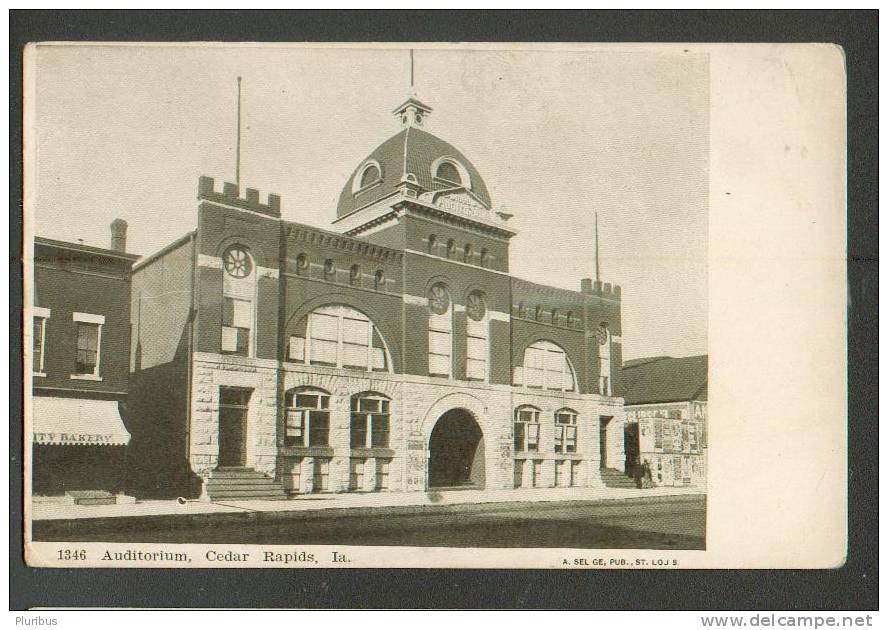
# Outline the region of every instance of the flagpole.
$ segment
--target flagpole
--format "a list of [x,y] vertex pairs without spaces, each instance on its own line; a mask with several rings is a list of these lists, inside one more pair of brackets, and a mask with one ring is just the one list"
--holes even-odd
[[595,277],[596,281],[600,282],[600,274],[599,251],[599,245],[598,222],[598,214],[596,210],[595,215]]
[[236,186],[239,187],[240,181],[240,165],[241,143],[241,83],[242,79],[239,75],[237,78],[238,89],[237,110],[237,133],[236,156]]

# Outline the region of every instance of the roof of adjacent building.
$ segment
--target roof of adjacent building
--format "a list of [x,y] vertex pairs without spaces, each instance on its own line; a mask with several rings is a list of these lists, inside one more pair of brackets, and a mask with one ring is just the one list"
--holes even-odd
[[[416,176],[416,183],[425,191],[434,191],[452,188],[453,184],[434,179],[431,170],[432,165],[438,158],[449,157],[463,165],[469,174],[471,181],[467,187],[478,200],[490,208],[491,202],[486,185],[477,170],[463,154],[449,143],[417,127],[409,126],[377,147],[366,159],[362,160],[346,183],[341,193],[337,209],[337,218],[342,217],[392,194],[407,173]],[[381,183],[355,194],[353,183],[363,172],[363,167],[375,160],[381,169]]]
[[139,259],[140,255],[104,248],[83,244],[57,240],[39,236],[35,236],[34,239],[35,246],[67,250],[85,255],[109,258],[117,258],[126,261],[135,261]]
[[629,360],[624,363],[622,374],[623,396],[627,405],[638,404],[700,400],[707,400],[708,390],[708,354],[688,357],[675,357],[661,356]]

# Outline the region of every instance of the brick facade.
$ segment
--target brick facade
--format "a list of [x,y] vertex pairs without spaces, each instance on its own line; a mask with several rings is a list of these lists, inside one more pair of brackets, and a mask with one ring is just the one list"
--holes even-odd
[[[167,348],[165,361],[133,364],[146,445],[167,445],[173,455],[167,474],[168,492],[205,496],[205,483],[220,463],[222,388],[246,392],[247,406],[238,407],[236,426],[243,426],[243,463],[278,481],[290,492],[369,490],[427,491],[432,457],[455,479],[460,465],[471,467],[471,482],[495,489],[525,485],[522,470],[533,470],[536,486],[554,486],[558,467],[561,485],[598,486],[600,465],[623,469],[623,410],[619,396],[621,355],[620,288],[586,279],[576,292],[523,281],[508,274],[509,216],[494,213],[481,178],[470,164],[460,165],[471,181],[459,186],[429,174],[398,173],[397,168],[428,170],[442,160],[465,159],[428,133],[416,133],[409,142],[384,144],[368,161],[381,180],[358,186],[362,165],[344,188],[333,232],[281,219],[281,199],[274,194],[261,201],[258,192],[225,184],[220,192],[211,178],[200,178],[196,232],[136,268],[133,294],[169,307],[166,313],[138,323],[139,357],[161,357],[149,344]],[[388,406],[387,444],[354,446],[352,423],[353,396],[368,392]],[[530,404],[540,413],[538,450],[526,453],[515,450],[515,409]],[[576,448],[555,454],[555,412],[563,408],[576,413]],[[323,397],[323,420],[306,420],[302,411],[286,409],[286,401],[302,391]],[[447,422],[478,441],[453,446],[466,451],[455,464],[437,443]],[[430,295],[444,286],[448,330],[430,341]],[[151,399],[165,379],[176,393],[175,402],[156,419],[164,437],[151,436],[155,412]],[[611,351],[608,380],[599,379],[599,351],[605,338]],[[306,442],[307,421],[323,427],[323,443]],[[448,376],[431,376],[433,359],[448,368]],[[343,356],[352,362],[367,356],[363,369],[349,369]],[[553,364],[524,366],[526,354]],[[178,271],[158,275],[156,268],[175,262]],[[146,461],[163,456],[145,452]]]

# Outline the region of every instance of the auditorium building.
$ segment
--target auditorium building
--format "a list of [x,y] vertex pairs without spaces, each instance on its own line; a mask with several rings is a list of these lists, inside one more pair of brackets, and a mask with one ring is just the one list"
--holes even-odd
[[576,278],[576,291],[556,288],[512,277],[509,264],[510,215],[498,211],[479,172],[459,150],[424,129],[432,110],[413,96],[393,111],[402,129],[369,153],[344,183],[330,228],[320,229],[286,219],[281,197],[199,178],[195,229],[135,265],[132,273],[129,489],[138,497],[186,496],[201,499],[276,498],[312,493],[357,492],[415,492],[459,488],[599,487],[602,468],[624,469],[624,414],[621,393],[621,288],[592,278]]

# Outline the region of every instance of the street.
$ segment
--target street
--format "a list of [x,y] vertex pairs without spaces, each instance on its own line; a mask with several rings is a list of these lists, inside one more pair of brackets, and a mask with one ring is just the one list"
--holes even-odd
[[258,513],[230,515],[206,515],[200,519],[170,516],[164,519],[129,518],[34,521],[34,541],[66,541],[276,544],[382,545],[387,546],[622,548],[659,549],[705,549],[705,495],[687,495],[594,502],[590,501],[478,504],[324,510],[298,512]]

